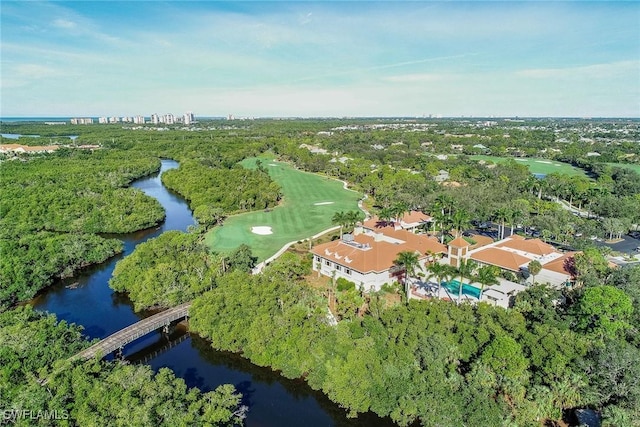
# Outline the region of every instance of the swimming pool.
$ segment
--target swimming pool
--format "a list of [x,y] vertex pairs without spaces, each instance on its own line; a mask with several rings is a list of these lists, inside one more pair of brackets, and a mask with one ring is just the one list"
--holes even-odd
[[[460,282],[456,280],[452,280],[451,282],[442,282],[442,286],[446,288],[452,296],[456,296],[459,294],[459,290]],[[467,295],[474,297],[478,299],[480,298],[480,289],[474,286],[467,284],[463,284],[462,289],[462,294]]]

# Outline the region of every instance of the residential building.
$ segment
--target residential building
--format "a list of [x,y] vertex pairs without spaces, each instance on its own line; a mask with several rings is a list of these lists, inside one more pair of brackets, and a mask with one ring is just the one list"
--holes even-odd
[[352,282],[361,287],[366,291],[377,291],[386,283],[396,282],[398,277],[394,264],[400,252],[411,251],[419,254],[418,263],[423,269],[427,262],[433,261],[446,253],[446,247],[438,242],[435,238],[424,235],[416,234],[395,224],[385,225],[379,223],[375,227],[359,226],[355,227],[354,233],[344,235],[342,239],[319,245],[311,250],[314,255],[313,270],[325,276],[337,278],[341,277]]
[[522,275],[527,277],[527,282],[531,283],[533,279],[529,274],[528,266],[531,261],[536,260],[542,265],[542,270],[534,279],[539,283],[546,283],[555,287],[560,287],[570,283],[573,279],[569,266],[571,259],[576,252],[561,253],[552,246],[538,239],[527,239],[518,235],[513,235],[499,241],[471,250],[462,250],[464,240],[460,238],[452,240],[448,246],[449,261],[451,265],[458,266],[460,259],[471,259],[482,265],[491,265],[496,266],[503,270]]
[[93,118],[71,118],[71,124],[78,125],[89,124],[93,124]]
[[30,146],[18,144],[2,144],[0,147],[0,153],[23,153],[27,154],[44,153],[50,153],[55,151],[60,147],[56,145],[46,146]]
[[432,217],[419,211],[410,211],[405,213],[399,218],[394,218],[390,221],[381,221],[376,215],[363,223],[363,228],[372,231],[389,226],[391,226],[395,229],[401,229],[415,232],[422,226],[426,226],[432,222]]

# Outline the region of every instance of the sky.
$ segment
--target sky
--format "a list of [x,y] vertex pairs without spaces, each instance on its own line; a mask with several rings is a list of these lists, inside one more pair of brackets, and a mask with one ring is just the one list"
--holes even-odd
[[0,117],[110,116],[193,113],[197,116],[274,117],[413,116],[640,117],[640,2],[455,1],[441,2],[415,1],[389,2],[351,1],[248,2],[190,1],[112,1],[50,2],[1,0],[0,5]]

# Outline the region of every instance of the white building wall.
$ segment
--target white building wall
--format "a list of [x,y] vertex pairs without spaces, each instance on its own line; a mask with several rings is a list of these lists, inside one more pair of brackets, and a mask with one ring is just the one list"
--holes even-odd
[[363,286],[365,291],[378,291],[386,283],[391,283],[396,280],[390,276],[388,270],[380,273],[371,272],[365,274],[336,263],[330,259],[328,259],[315,255],[312,267],[314,271],[318,271],[318,264],[320,264],[319,272],[323,275],[329,277],[334,277],[334,273],[336,279],[341,277],[355,283],[357,287]]
[[565,283],[571,278],[568,274],[564,274],[549,270],[543,268],[539,274],[535,278],[535,282],[542,284],[549,284],[554,287],[564,287]]

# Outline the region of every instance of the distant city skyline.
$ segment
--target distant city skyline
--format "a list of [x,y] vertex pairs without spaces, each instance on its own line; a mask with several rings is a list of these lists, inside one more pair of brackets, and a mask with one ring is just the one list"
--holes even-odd
[[635,2],[233,2],[41,2],[3,1],[0,10],[1,38],[0,117],[131,116],[172,111],[197,111],[197,117],[356,117],[392,116],[499,117],[640,117],[640,5]]

